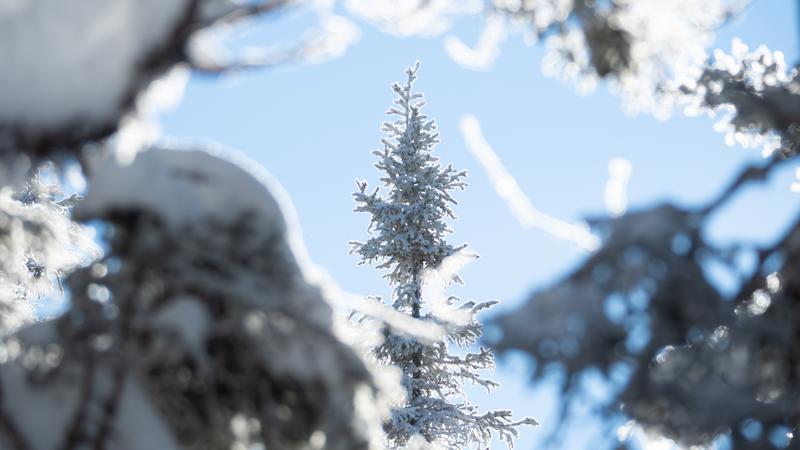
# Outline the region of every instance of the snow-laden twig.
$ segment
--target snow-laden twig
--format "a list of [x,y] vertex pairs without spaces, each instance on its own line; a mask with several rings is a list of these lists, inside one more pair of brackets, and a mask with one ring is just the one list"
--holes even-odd
[[609,177],[605,186],[604,197],[604,202],[606,210],[611,216],[618,216],[624,214],[627,209],[628,200],[627,193],[628,184],[632,171],[632,165],[627,159],[621,158],[614,158],[608,163]]
[[205,74],[221,75],[254,69],[272,68],[281,65],[302,63],[317,64],[339,57],[352,45],[360,39],[360,29],[349,19],[325,9],[318,9],[316,13],[318,17],[318,24],[293,42],[276,45],[265,45],[245,48],[235,54],[230,54],[223,42],[226,33],[214,28],[200,29],[191,38],[188,45],[189,65],[194,70]]
[[486,18],[486,19],[475,47],[471,48],[455,35],[450,35],[445,38],[444,43],[444,48],[449,57],[462,66],[474,70],[489,70],[500,53],[500,44],[507,38],[507,32],[504,18],[498,14],[493,14]]
[[444,327],[440,325],[427,321],[413,318],[386,305],[372,300],[366,299],[357,304],[354,308],[355,311],[376,320],[383,322],[397,332],[421,341],[429,343],[441,340],[446,334]]
[[478,119],[472,115],[466,115],[461,118],[460,124],[462,135],[469,151],[485,169],[492,185],[499,196],[504,200],[514,216],[524,227],[538,229],[558,238],[569,242],[584,250],[593,251],[599,247],[600,240],[585,227],[579,224],[567,222],[538,210],[523,191],[515,179],[504,166],[494,150],[484,137]]
[[459,274],[462,268],[479,257],[476,253],[462,249],[443,259],[437,267],[424,270],[422,277],[423,281],[421,291],[421,295],[424,302],[429,305],[432,315],[444,321],[461,327],[469,325],[476,313],[469,308],[462,307],[454,310],[452,306],[453,298],[446,294],[446,290],[454,283],[462,284]]

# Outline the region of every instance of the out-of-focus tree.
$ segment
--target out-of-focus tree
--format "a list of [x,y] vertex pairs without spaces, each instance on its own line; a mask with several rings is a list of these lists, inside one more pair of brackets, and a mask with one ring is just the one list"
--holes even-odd
[[[613,424],[631,418],[621,436],[664,436],[684,447],[706,447],[726,440],[732,449],[794,448],[798,445],[794,435],[800,422],[796,399],[800,393],[797,358],[798,270],[800,219],[796,219],[769,245],[758,247],[743,241],[722,248],[705,240],[711,217],[751,184],[768,178],[779,167],[794,162],[799,144],[797,130],[800,119],[800,76],[796,68],[788,70],[781,54],[762,47],[753,52],[736,40],[731,55],[716,51],[697,79],[680,85],[683,100],[697,111],[728,112],[719,126],[728,132],[728,142],[761,147],[765,161],[743,169],[717,197],[692,209],[666,203],[631,211],[621,216],[590,220],[602,243],[577,269],[547,288],[535,292],[524,306],[495,320],[498,330],[494,344],[498,350],[522,349],[537,361],[534,380],[543,379],[552,367],[563,371],[564,415],[572,403],[585,400],[584,381],[599,373],[605,378],[613,395],[601,405]],[[717,289],[706,267],[723,267],[733,280],[739,278],[738,291],[727,296]],[[753,268],[744,270],[736,263],[748,255],[756,256]]]

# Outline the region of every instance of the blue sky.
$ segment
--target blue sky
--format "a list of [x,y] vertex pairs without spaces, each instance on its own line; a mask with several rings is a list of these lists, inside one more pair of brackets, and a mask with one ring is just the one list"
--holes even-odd
[[[351,212],[355,178],[378,181],[371,150],[379,147],[379,127],[393,98],[389,83],[403,78],[403,69],[417,60],[423,62],[417,87],[427,95],[427,113],[438,120],[442,142],[436,151],[441,159],[469,172],[469,190],[458,194],[452,244],[467,243],[482,256],[461,273],[467,284],[453,291],[465,298],[501,300],[497,312],[515,306],[535,290],[554,282],[584,256],[575,248],[540,232],[523,230],[491,188],[482,169],[468,153],[458,130],[459,117],[469,112],[480,119],[486,137],[538,209],[571,221],[601,210],[609,159],[624,156],[634,165],[628,192],[632,207],[667,200],[694,205],[715,195],[744,161],[758,157],[758,151],[725,146],[723,136],[712,130],[712,119],[678,117],[663,122],[646,115],[633,117],[622,113],[620,101],[601,86],[590,96],[578,96],[571,85],[541,75],[542,45],[525,46],[517,35],[506,41],[494,68],[486,72],[469,71],[455,64],[444,53],[440,39],[394,38],[365,25],[361,40],[341,58],[319,65],[289,66],[251,72],[229,80],[199,75],[192,78],[181,106],[161,118],[166,135],[215,142],[243,151],[270,171],[289,192],[300,219],[307,248],[314,262],[326,268],[344,288],[354,293],[388,295],[389,289],[372,268],[357,266],[357,259],[347,254],[347,241],[366,239],[367,216]],[[719,241],[740,237],[761,240],[774,236],[797,210],[799,197],[788,190],[794,167],[786,168],[765,187],[751,189],[716,218],[710,237]],[[795,2],[788,0],[755,0],[742,16],[727,24],[718,34],[714,47],[729,50],[732,37],[739,37],[752,48],[762,44],[784,52],[790,65],[798,60],[798,16]],[[513,357],[502,360],[496,376],[505,386],[490,397],[477,395],[479,405],[489,408],[513,408],[518,415],[531,415],[545,423],[541,428],[523,430],[517,449],[545,448],[539,443],[554,419],[552,387],[526,384],[526,362]],[[269,19],[244,38],[251,43],[294,29]],[[477,36],[477,24],[467,19],[453,30],[468,42]],[[579,440],[591,434],[589,421],[574,431]],[[584,448],[576,443],[562,448]]]

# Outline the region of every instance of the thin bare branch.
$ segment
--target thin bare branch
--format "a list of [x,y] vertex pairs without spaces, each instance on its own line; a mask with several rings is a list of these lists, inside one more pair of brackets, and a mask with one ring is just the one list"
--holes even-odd
[[197,29],[206,27],[216,23],[229,23],[256,16],[265,15],[278,11],[298,3],[298,0],[269,0],[253,3],[238,4],[230,1],[228,7],[202,18],[197,25]]
[[740,188],[752,181],[762,181],[766,180],[771,171],[782,163],[790,159],[776,154],[771,157],[765,164],[753,164],[746,167],[741,171],[733,181],[720,195],[699,211],[702,216],[706,216],[726,203],[727,203]]

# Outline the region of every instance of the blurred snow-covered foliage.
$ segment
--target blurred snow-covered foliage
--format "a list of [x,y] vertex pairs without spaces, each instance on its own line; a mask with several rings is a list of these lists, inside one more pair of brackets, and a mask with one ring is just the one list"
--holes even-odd
[[[335,332],[333,310],[318,288],[308,280],[299,241],[280,190],[264,177],[226,159],[206,152],[155,148],[138,155],[130,166],[121,166],[112,156],[94,165],[87,195],[75,212],[80,220],[103,220],[111,249],[102,259],[73,273],[67,281],[72,293],[72,306],[62,317],[44,322],[11,338],[2,347],[6,356],[0,370],[3,392],[13,391],[14,403],[26,405],[23,416],[1,415],[4,425],[0,438],[4,448],[82,448],[87,445],[104,449],[160,448],[207,449],[237,448],[312,449],[378,449],[380,434],[379,394],[363,361]],[[39,433],[42,417],[47,417],[48,433]],[[142,174],[147,173],[148,184],[141,185]]]
[[93,241],[89,230],[69,219],[69,210],[77,199],[77,195],[63,196],[56,184],[51,184],[37,173],[22,189],[15,191],[9,188],[0,188],[0,337],[34,320],[35,304],[57,290],[62,290],[62,277],[71,270],[99,255],[99,249]]
[[624,108],[631,113],[647,112],[666,119],[677,107],[691,115],[703,113],[724,114],[716,129],[726,132],[726,142],[750,147],[761,146],[766,155],[774,151],[793,153],[797,151],[800,132],[797,125],[800,109],[797,68],[787,68],[782,52],[772,52],[762,46],[753,51],[736,39],[730,55],[716,49],[710,56],[708,50],[717,28],[742,10],[748,2],[740,0],[712,0],[700,2],[689,0],[489,0],[466,2],[453,0],[392,2],[350,0],[347,4],[352,13],[374,23],[387,32],[399,35],[437,35],[445,33],[459,17],[483,15],[483,28],[475,45],[469,46],[452,33],[444,41],[445,50],[458,63],[467,68],[487,70],[500,53],[499,45],[510,32],[522,30],[527,41],[543,40],[548,50],[542,62],[543,72],[575,83],[579,92],[591,91],[601,79],[608,81],[610,88],[622,97]]
[[590,90],[602,79],[609,80],[613,89],[623,97],[625,108],[631,112],[649,112],[661,117],[668,115],[680,97],[678,87],[685,79],[696,79],[701,73],[716,28],[743,6],[743,2],[730,0],[712,0],[700,2],[689,0],[489,0],[465,2],[459,0],[390,2],[350,0],[347,4],[351,11],[391,33],[402,35],[438,35],[448,30],[456,18],[484,14],[485,24],[474,50],[454,35],[449,35],[445,41],[445,48],[454,60],[467,68],[487,69],[499,53],[498,45],[509,31],[523,31],[527,41],[545,40],[548,51],[542,63],[543,73],[575,82],[580,92]]
[[626,109],[632,112],[644,111],[663,116],[669,113],[675,102],[674,83],[696,76],[706,59],[706,47],[711,44],[715,30],[734,10],[734,2],[723,0],[697,2],[690,0],[616,0],[608,2],[594,1],[533,0],[521,1],[495,0],[492,6],[511,15],[515,21],[524,21],[535,36],[547,39],[548,54],[543,62],[543,72],[577,82],[580,90],[591,89],[598,79],[608,78],[623,98]]
[[[722,249],[704,242],[705,219],[750,181],[764,178],[785,160],[776,155],[766,164],[745,169],[719,197],[703,208],[685,209],[665,204],[594,222],[594,228],[603,235],[603,245],[572,273],[550,286],[533,294],[527,303],[493,321],[498,330],[494,344],[499,351],[524,350],[537,362],[534,379],[543,379],[555,368],[565,375],[562,388],[567,403],[563,407],[568,412],[570,402],[584,401],[582,386],[589,375],[602,374],[612,395],[599,403],[611,421],[627,417],[648,434],[664,436],[684,447],[707,446],[721,436],[728,436],[735,450],[782,448],[773,437],[781,432],[787,442],[800,423],[796,399],[800,392],[800,379],[796,374],[798,291],[795,278],[798,270],[800,223],[795,221],[770,247]],[[757,263],[733,296],[720,293],[705,268],[711,260],[734,272],[736,255],[752,251],[758,255]],[[757,435],[744,431],[751,423],[765,431]]]
[[800,76],[797,67],[788,68],[782,52],[769,50],[764,45],[752,51],[741,40],[733,40],[731,54],[716,50],[701,76],[696,80],[688,80],[681,88],[686,95],[685,103],[689,113],[696,113],[704,110],[723,114],[723,118],[716,125],[715,129],[726,133],[726,142],[730,145],[737,143],[745,147],[761,147],[765,157],[777,152],[786,157],[796,154],[800,145]]

